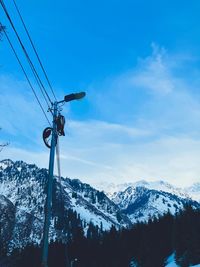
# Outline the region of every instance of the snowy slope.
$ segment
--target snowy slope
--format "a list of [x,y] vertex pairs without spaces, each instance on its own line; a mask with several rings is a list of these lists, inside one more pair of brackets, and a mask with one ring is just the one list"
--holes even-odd
[[[97,222],[97,217],[91,216],[91,212],[95,210],[95,214],[99,217],[98,223],[94,224],[100,225],[102,221],[104,229],[108,229],[111,227],[111,223],[116,226],[124,226],[126,227],[131,225],[131,223],[129,219],[125,216],[121,212],[118,206],[105,195],[104,193],[97,190],[93,188],[89,185],[81,182],[77,179],[73,179],[73,180],[66,178],[67,179],[63,179],[63,187],[66,182],[71,188],[72,192],[76,192],[79,198],[78,200],[77,198],[75,205],[72,205],[77,212],[82,211],[81,216],[84,212],[86,218],[87,218],[86,214],[88,214],[89,218],[92,222],[96,221]],[[81,204],[85,203],[84,210],[82,209],[84,208],[79,206],[80,202]],[[105,221],[107,216],[109,219],[109,222],[107,219],[107,222],[102,220],[105,218]],[[68,193],[69,195],[69,190]],[[87,204],[89,203],[90,205]],[[120,221],[119,219],[120,216]]]
[[99,182],[101,183],[96,183],[93,185],[97,190],[104,191],[106,195],[110,198],[112,198],[115,193],[116,195],[116,193],[124,190],[130,186],[132,186],[135,184],[133,183],[129,183],[117,184],[105,182]]
[[[182,267],[176,263],[175,258],[175,253],[171,254],[166,260],[165,265],[164,267]],[[139,267],[139,264],[133,259],[130,263],[130,267]],[[200,264],[196,264],[198,265],[191,265],[187,267],[200,267]]]
[[187,194],[193,199],[199,202],[200,202],[200,183],[194,183],[196,184],[191,185],[193,186],[187,187],[184,189]]
[[[14,207],[15,224],[12,233],[12,241],[10,244],[10,248],[24,246],[30,242],[37,243],[41,243],[42,234],[42,230],[44,222],[44,206],[46,194],[46,185],[48,174],[46,169],[39,169],[36,165],[30,164],[20,161],[13,162],[10,160],[4,160],[0,162],[0,193],[3,197],[0,200],[0,204],[1,206],[5,205],[5,201],[9,201]],[[62,205],[58,203],[61,201],[60,195],[64,203],[64,209],[70,208],[77,212],[80,216],[81,220],[85,223],[86,227],[91,222],[98,226],[108,230],[113,224],[118,228],[122,226],[126,227],[130,226],[131,223],[127,216],[122,214],[118,206],[109,199],[105,194],[94,189],[88,185],[80,182],[79,180],[61,179],[61,186],[59,185],[57,176],[55,177],[53,185],[53,217],[51,221],[50,239],[55,240],[60,233],[54,229],[55,220],[58,220],[58,207]]]
[[175,253],[171,254],[167,259],[166,262],[166,266],[164,267],[180,267],[180,266],[176,264],[175,259]]
[[[175,259],[175,253],[174,253],[170,255],[167,260],[166,263],[165,267],[180,267],[180,265],[177,265]],[[200,267],[200,264],[196,264],[198,265],[191,265],[187,267]]]
[[163,215],[169,212],[173,215],[183,209],[186,204],[191,204],[195,208],[200,208],[200,204],[187,198],[183,198],[173,194],[167,192],[149,189],[145,187],[136,186],[132,186],[123,191],[116,194],[115,195],[112,200],[119,206],[124,213],[128,215],[132,222],[133,223],[140,221],[145,221],[147,222],[150,218],[154,217],[158,217]]

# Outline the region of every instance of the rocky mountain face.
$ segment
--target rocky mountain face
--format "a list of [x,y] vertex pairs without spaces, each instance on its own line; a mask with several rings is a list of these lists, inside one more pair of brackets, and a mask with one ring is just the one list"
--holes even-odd
[[[2,237],[9,243],[10,250],[16,247],[22,247],[30,243],[35,243],[39,244],[41,242],[44,219],[44,207],[46,196],[46,189],[48,174],[47,169],[40,169],[35,165],[27,164],[21,161],[14,162],[10,160],[2,160],[0,164],[0,223],[5,226],[3,232],[9,232],[11,236]],[[128,228],[131,224],[130,219],[120,211],[120,208],[104,194],[86,184],[82,183],[78,180],[71,180],[67,178],[61,178],[61,182],[56,176],[53,183],[53,195],[52,212],[53,216],[51,220],[50,237],[53,240],[60,238],[62,231],[57,226],[61,220],[61,212],[62,214],[62,219],[70,225],[69,218],[69,214],[66,214],[69,209],[76,213],[86,230],[90,222],[107,231],[113,225],[118,228],[122,226]],[[65,224],[64,228],[67,231]],[[65,218],[63,217],[65,213]]]
[[155,217],[161,216],[169,211],[172,215],[183,209],[185,205],[189,204],[195,208],[199,208],[200,194],[200,184],[194,184],[193,186],[186,188],[179,188],[172,185],[166,182],[162,181],[158,181],[148,182],[143,180],[133,183],[127,183],[116,185],[112,187],[110,185],[102,184],[100,186],[113,202],[117,204],[120,208],[130,219],[134,223],[138,221],[143,221],[147,222],[150,218]]
[[130,220],[121,212],[120,208],[101,191],[96,190],[89,185],[84,183],[77,179],[72,179],[67,178],[62,180],[62,184],[65,189],[65,184],[71,186],[69,191],[65,190],[70,196],[70,191],[71,189],[71,195],[75,194],[75,200],[72,200],[71,202],[73,209],[77,211],[85,221],[92,221],[96,225],[100,226],[101,223],[104,229],[109,229],[114,224],[117,228],[122,226],[125,227],[129,227],[131,224]]
[[1,195],[0,196],[0,236],[0,244],[5,244],[7,245],[12,236],[12,234],[11,234],[14,228],[15,224],[15,207],[12,202],[8,200],[5,196]]
[[200,208],[200,204],[192,199],[180,196],[170,193],[158,190],[150,189],[140,186],[131,186],[126,189],[113,195],[112,199],[120,208],[130,219],[134,224],[138,221],[142,221],[146,222],[152,218],[161,216],[169,212],[173,215],[183,209],[185,205],[190,205],[194,208]]

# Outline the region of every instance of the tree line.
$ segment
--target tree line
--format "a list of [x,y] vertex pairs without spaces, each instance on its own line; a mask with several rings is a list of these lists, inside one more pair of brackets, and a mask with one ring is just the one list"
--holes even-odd
[[[194,210],[188,205],[185,210],[173,216],[169,213],[159,218],[149,219],[148,223],[137,223],[130,229],[125,229],[117,230],[114,226],[108,231],[103,231],[103,227],[97,227],[90,223],[87,227],[85,222],[81,221],[80,216],[73,211],[69,211],[68,216],[68,237],[64,243],[62,238],[55,242],[51,242],[49,248],[49,267],[130,267],[130,262],[135,262],[135,266],[142,267],[160,267],[165,266],[166,260],[170,254],[175,253],[176,262],[182,267],[187,267],[192,264],[200,264],[200,210]],[[30,245],[23,249],[15,249],[9,257],[9,259],[15,262],[12,266],[21,267],[41,267],[41,248],[33,245]],[[62,227],[56,220],[55,227]],[[0,255],[6,255],[5,248]],[[64,232],[67,233],[67,228]]]

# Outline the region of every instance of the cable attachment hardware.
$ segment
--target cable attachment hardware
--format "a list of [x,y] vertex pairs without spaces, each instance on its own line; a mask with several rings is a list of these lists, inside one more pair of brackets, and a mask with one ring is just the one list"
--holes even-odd
[[59,136],[65,136],[64,128],[65,124],[65,117],[63,115],[59,114],[56,119],[57,128],[57,132]]
[[[56,128],[57,132],[56,137],[57,135],[60,136],[65,136],[64,128],[65,124],[65,117],[63,115],[59,114],[56,118],[55,120],[56,124]],[[51,148],[51,143],[53,128],[49,127],[48,127],[44,129],[43,134],[43,140],[45,144],[48,148]],[[57,136],[56,138],[56,145],[57,143]]]

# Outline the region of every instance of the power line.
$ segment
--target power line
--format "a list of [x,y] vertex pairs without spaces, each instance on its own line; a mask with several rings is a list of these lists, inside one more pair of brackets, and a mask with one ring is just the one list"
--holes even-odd
[[29,58],[27,58],[28,61],[31,69],[35,78],[36,81],[38,85],[43,96],[48,108],[50,112],[52,112],[51,110],[51,106],[50,108],[49,103],[45,95],[43,90],[42,90],[38,76],[35,72],[34,68],[30,61],[29,62]]
[[[41,80],[30,58],[27,51],[26,50],[16,29],[8,12],[4,3],[3,0],[0,0],[1,5],[12,27],[15,33],[23,51],[26,57],[29,64],[38,84],[41,91],[46,102],[48,103],[49,100],[50,104],[52,104],[52,102]],[[47,104],[49,109],[50,111],[51,109],[49,105],[49,104]],[[46,97],[44,95],[45,92]],[[45,98],[47,97],[47,99]],[[47,100],[48,99],[48,101]]]
[[[24,53],[30,66],[36,80],[44,98],[46,102],[49,109],[50,109],[48,102],[49,100],[50,103],[51,105],[52,103],[52,102],[48,94],[45,89],[43,84],[29,56],[28,53],[25,48],[20,38],[9,14],[6,7],[4,2],[2,1],[4,0],[0,0],[2,7],[13,29],[21,46]],[[46,95],[46,97],[45,98],[45,93]]]
[[55,99],[57,101],[54,91],[48,77],[41,60],[37,51],[34,44],[32,39],[30,35],[26,25],[24,21],[20,11],[17,5],[15,0],[13,0],[15,7],[20,18],[26,32],[33,49],[35,53],[40,65],[42,69],[48,84]]
[[12,44],[12,43],[5,30],[4,28],[3,31],[10,46],[20,66],[26,78],[28,83],[31,88],[36,99],[45,117],[50,126],[51,126],[51,124],[48,118],[40,101],[34,89],[34,88],[31,83],[29,78],[28,77],[28,76],[19,58],[13,45]]

